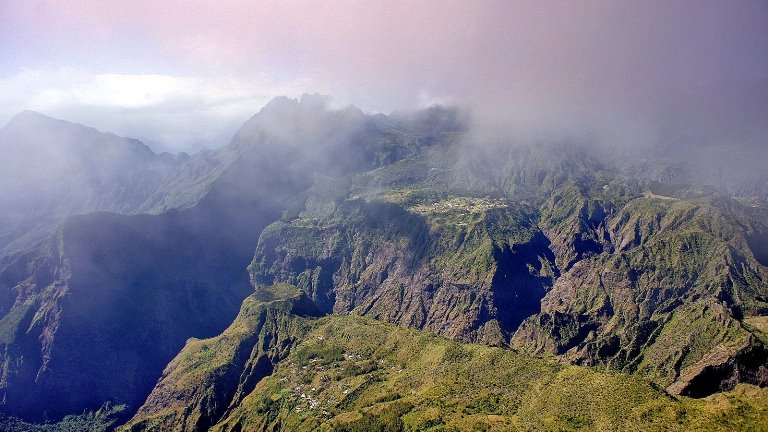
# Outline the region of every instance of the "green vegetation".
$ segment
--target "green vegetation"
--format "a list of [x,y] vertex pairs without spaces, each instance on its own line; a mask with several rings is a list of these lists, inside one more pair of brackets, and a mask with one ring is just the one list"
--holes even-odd
[[500,348],[459,344],[419,331],[400,328],[366,318],[351,316],[330,316],[312,321],[312,329],[299,341],[289,356],[277,364],[274,373],[263,380],[212,428],[217,431],[282,429],[287,430],[361,431],[568,430],[763,430],[768,421],[768,390],[740,384],[734,391],[703,399],[673,398],[648,381],[636,376],[603,372],[533,357]]
[[93,412],[88,412],[78,415],[68,415],[58,422],[51,422],[39,424],[28,423],[16,418],[8,416],[0,416],[0,431],[17,432],[105,432],[113,430],[120,422],[125,421],[125,412],[127,408],[125,405],[113,405],[106,402],[100,409]]
[[[204,340],[190,339],[182,351],[168,366],[161,381],[147,400],[136,418],[129,423],[128,430],[186,430],[205,427],[215,422],[227,408],[229,403],[240,399],[251,390],[254,384],[272,372],[272,364],[281,360],[295,341],[308,331],[310,320],[304,316],[313,312],[313,307],[296,288],[284,283],[261,290],[245,299],[236,320],[219,336]],[[174,395],[186,395],[181,399]],[[296,355],[302,356],[299,348]]]
[[656,195],[634,181],[572,149],[534,148],[507,149],[497,154],[461,155],[458,147],[448,141],[393,164],[352,176],[351,180],[316,179],[295,219],[287,219],[264,230],[250,270],[257,284],[290,283],[305,291],[327,311],[345,311],[433,331],[455,340],[516,347],[534,352],[558,354],[575,363],[598,365],[626,372],[640,372],[665,387],[674,384],[682,392],[693,372],[700,371],[715,359],[731,358],[746,350],[762,353],[761,334],[741,319],[767,315],[768,272],[756,259],[760,250],[753,239],[766,230],[761,210],[715,194],[683,194],[674,199]]
[[[577,145],[481,145],[463,142],[458,127],[448,130],[377,116],[371,119],[354,110],[315,131],[301,127],[301,116],[290,120],[298,128],[284,137],[261,129],[272,122],[254,117],[228,148],[182,164],[182,178],[160,203],[155,196],[143,208],[154,211],[200,203],[186,210],[130,217],[104,213],[73,217],[50,243],[1,265],[0,284],[8,295],[2,297],[0,383],[4,410],[42,421],[97,407],[107,397],[130,404],[131,415],[153,384],[158,383],[124,430],[322,430],[326,431],[495,430],[758,430],[768,423],[768,391],[745,383],[765,384],[763,367],[768,359],[768,210],[761,201],[735,200],[700,186],[660,183],[598,159],[595,150]],[[112,417],[94,413],[36,427],[8,417],[10,429],[59,430],[107,427]],[[330,119],[302,110],[295,111],[319,126]],[[349,121],[361,127],[360,133],[336,135]],[[252,258],[248,270],[252,291],[242,267]],[[313,152],[296,151],[311,141]],[[679,395],[713,396],[694,400]]]
[[24,322],[32,318],[35,311],[32,303],[27,303],[13,307],[10,312],[0,319],[0,343],[5,344],[12,344],[16,339],[17,332],[25,330],[23,328]]

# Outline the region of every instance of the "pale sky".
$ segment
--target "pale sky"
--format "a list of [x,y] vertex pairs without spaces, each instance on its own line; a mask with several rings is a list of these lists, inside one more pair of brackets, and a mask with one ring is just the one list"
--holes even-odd
[[127,136],[145,138],[154,149],[191,150],[224,144],[237,127],[275,95],[296,97],[305,92],[330,94],[339,105],[352,103],[369,112],[386,112],[441,103],[465,104],[488,121],[527,136],[589,134],[619,140],[764,140],[768,131],[768,2],[760,0],[566,1],[306,1],[286,2],[206,0],[135,1],[1,0],[0,5],[0,125],[24,108]]

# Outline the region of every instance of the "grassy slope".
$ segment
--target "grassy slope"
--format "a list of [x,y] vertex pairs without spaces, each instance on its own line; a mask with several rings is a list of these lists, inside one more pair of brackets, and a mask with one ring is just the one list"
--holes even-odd
[[308,319],[297,315],[312,310],[312,305],[304,309],[306,297],[299,294],[295,288],[287,285],[280,285],[250,296],[244,301],[237,318],[221,335],[208,339],[190,339],[182,350],[167,367],[158,384],[136,416],[126,427],[130,430],[204,430],[219,418],[231,405],[235,405],[252,389],[256,382],[272,372],[272,363],[286,356],[291,345],[308,331],[309,326]]
[[[300,306],[307,298],[286,284],[255,294],[246,301],[236,321],[222,335],[206,340],[192,340],[170,365],[146,404],[124,429],[133,431],[154,430],[181,431],[204,430],[230,431],[291,430],[361,431],[384,430],[764,430],[768,420],[768,390],[742,384],[733,391],[702,399],[674,398],[641,376],[600,371],[504,349],[472,344],[460,344],[424,331],[407,329],[359,316],[340,314],[311,319]],[[254,363],[267,354],[273,363],[270,372],[253,380]]]
[[768,420],[768,390],[741,384],[735,391],[699,400],[671,397],[647,381],[636,376],[600,372],[586,368],[565,365],[552,359],[535,358],[504,349],[457,343],[426,333],[402,328],[357,316],[329,316],[316,321],[312,330],[277,367],[275,373],[258,384],[242,403],[213,429],[218,431],[279,429],[288,430],[764,430]]

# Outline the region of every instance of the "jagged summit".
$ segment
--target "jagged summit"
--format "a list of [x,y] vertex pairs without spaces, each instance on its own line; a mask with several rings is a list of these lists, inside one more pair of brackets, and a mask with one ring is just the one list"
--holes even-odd
[[[317,93],[304,93],[298,98],[291,98],[287,96],[276,96],[261,109],[261,112],[290,107],[307,110],[327,110],[333,98],[329,95],[325,95]],[[349,105],[350,108],[358,110],[355,106]]]
[[303,94],[300,98],[295,99],[284,96],[275,97],[245,123],[242,131],[250,132],[261,131],[278,136],[285,135],[286,130],[296,131],[300,129],[305,129],[304,136],[316,132],[311,128],[326,127],[333,127],[333,122],[344,121],[350,122],[357,121],[362,121],[366,116],[360,109],[351,105],[341,109],[335,109],[330,106],[330,96],[315,94]]

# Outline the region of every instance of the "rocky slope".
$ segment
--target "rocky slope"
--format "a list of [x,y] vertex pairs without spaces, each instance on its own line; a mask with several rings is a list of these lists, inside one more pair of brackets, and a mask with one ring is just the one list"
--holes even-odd
[[556,148],[519,149],[485,164],[487,171],[474,170],[475,159],[446,171],[444,158],[454,150],[449,138],[444,146],[427,149],[424,154],[344,181],[319,180],[309,191],[300,210],[271,225],[262,233],[250,271],[255,288],[281,282],[297,285],[328,313],[354,313],[435,332],[460,341],[514,346],[537,353],[552,352],[578,364],[597,365],[649,375],[673,392],[701,396],[733,388],[738,381],[766,385],[766,335],[747,322],[768,312],[768,271],[765,260],[768,207],[697,191],[683,198],[658,195],[642,183],[577,151],[558,156]]
[[766,355],[765,334],[747,324],[752,316],[765,316],[767,309],[766,268],[758,245],[765,241],[765,210],[725,198],[682,200],[652,197],[633,200],[605,220],[606,240],[604,247],[611,252],[580,261],[561,277],[543,300],[541,312],[524,323],[514,336],[514,345],[560,354],[580,364],[602,364],[648,373],[675,392],[702,395],[733,387],[738,380],[766,385]]

